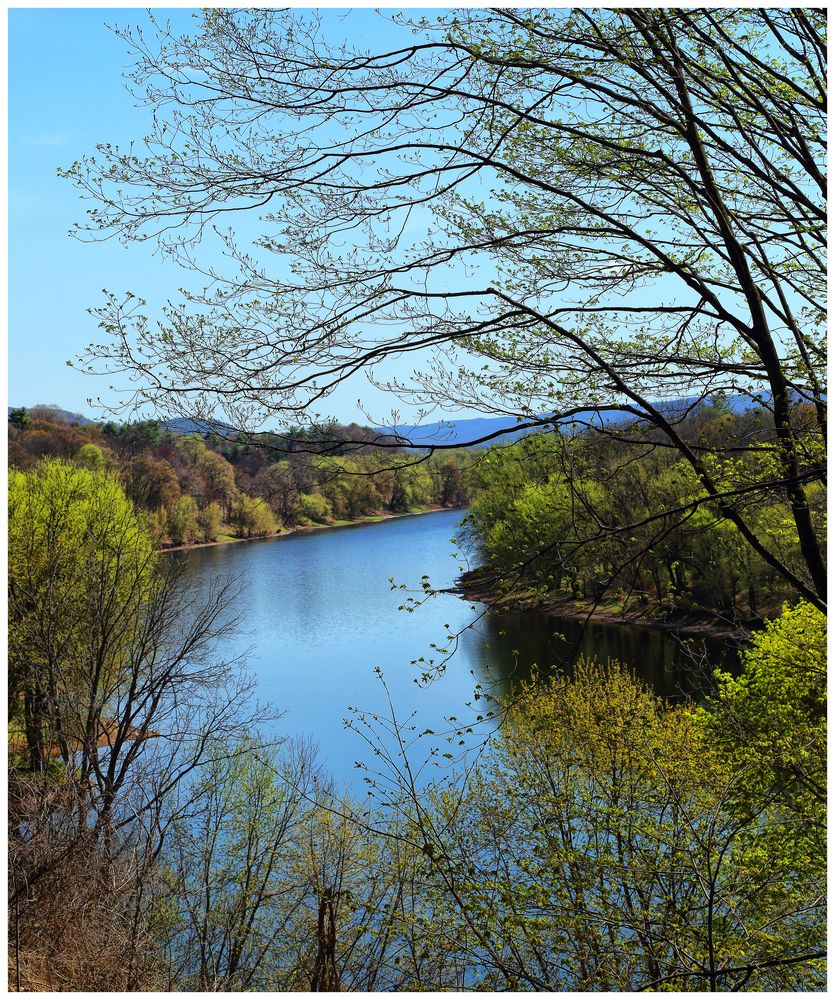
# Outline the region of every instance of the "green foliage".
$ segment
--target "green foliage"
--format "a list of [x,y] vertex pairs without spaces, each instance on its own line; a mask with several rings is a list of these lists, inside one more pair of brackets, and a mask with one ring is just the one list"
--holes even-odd
[[27,408],[23,407],[19,407],[17,408],[12,408],[9,414],[9,421],[13,426],[22,428],[27,426],[32,422]]
[[461,790],[437,791],[413,800],[435,873],[445,888],[450,925],[443,934],[459,941],[479,989],[525,988],[541,990],[620,991],[671,989],[808,989],[821,987],[824,944],[825,868],[822,858],[791,847],[798,823],[765,794],[740,812],[739,797],[750,791],[745,772],[688,706],[667,706],[616,664],[579,663],[572,677],[557,676],[522,685],[489,752]]
[[[231,747],[218,747],[214,761],[200,772],[188,793],[196,804],[190,815],[174,826],[165,851],[166,875],[158,896],[157,932],[176,972],[175,988],[194,990],[311,990],[316,982],[347,990],[369,990],[379,984],[393,932],[394,906],[403,886],[390,866],[393,860],[387,841],[356,822],[357,808],[348,796],[338,796],[315,766],[315,753],[310,745],[296,740],[278,751],[251,738]],[[330,921],[334,937],[329,950],[326,923]]]
[[293,892],[292,862],[287,866],[288,854],[296,849],[303,793],[310,779],[304,764],[292,775],[268,748],[250,739],[234,748],[220,747],[190,793],[197,804],[195,811],[173,829],[167,854],[167,891],[163,891],[158,912],[159,929],[182,977],[178,987],[204,990],[267,989],[280,978],[287,959],[286,929],[277,911],[283,893]]
[[[637,457],[630,439],[635,434],[657,441],[651,430],[623,424],[606,437],[592,432],[537,434],[509,446],[491,449],[467,474],[472,495],[467,532],[493,569],[506,577],[511,587],[597,598],[605,593],[652,596],[657,606],[699,604],[735,617],[746,606],[751,616],[761,613],[782,581],[731,520],[705,499],[703,487],[691,465],[671,450],[649,447]],[[740,417],[706,406],[680,425],[679,432],[698,448],[718,488],[732,495],[746,495],[754,483],[779,476],[775,443],[754,440],[740,452],[722,453],[723,444],[755,429],[758,437],[767,437],[766,429],[751,416]],[[776,493],[746,507],[746,521],[755,534],[792,571],[803,577],[803,558],[791,509]],[[819,539],[825,538],[824,490],[813,482],[807,487]]]
[[740,710],[744,707],[749,722],[756,723],[772,739],[782,730],[790,731],[811,722],[821,723],[825,713],[826,691],[826,616],[806,602],[800,602],[793,607],[785,605],[779,618],[766,623],[764,630],[755,634],[750,647],[743,655],[743,672],[737,677],[718,671],[720,704]]
[[795,826],[780,850],[796,852],[807,857],[809,864],[825,865],[826,825],[826,617],[811,605],[802,602],[793,607],[785,606],[782,615],[756,634],[742,658],[742,672],[737,676],[718,670],[716,677],[719,691],[708,707],[697,714],[713,739],[720,746],[739,775],[736,803],[741,812],[758,808],[759,803],[776,800],[782,810],[795,819]]
[[[534,676],[501,705],[502,724],[471,770],[442,783],[419,785],[401,756],[381,756],[373,806],[336,793],[315,767],[309,746],[279,755],[253,737],[240,742],[195,738],[207,765],[190,768],[152,882],[155,905],[147,926],[162,949],[173,988],[209,990],[301,990],[324,984],[346,990],[790,990],[822,988],[825,889],[825,618],[810,605],[799,603],[753,639],[738,677],[719,672],[717,694],[706,707],[666,704],[616,664],[579,663],[572,675]],[[46,739],[57,738],[70,762],[92,683],[85,665],[101,663],[107,684],[97,694],[94,732],[106,724],[116,690],[129,700],[163,665],[146,672],[141,650],[167,648],[157,631],[142,632],[141,621],[158,588],[152,540],[114,477],[69,463],[49,462],[29,474],[13,470],[10,480],[10,665],[13,717],[22,718],[33,767]],[[561,544],[581,527],[552,468],[548,442],[532,441],[527,456],[540,466],[540,490],[525,481],[530,465],[485,467],[480,474],[505,489],[521,469],[514,491],[508,549],[530,547],[559,524]],[[192,497],[182,496],[173,512],[189,530],[210,534],[221,516],[219,503],[197,511]],[[689,481],[673,465],[660,471],[653,489],[685,491]],[[235,505],[250,502],[252,531],[265,501],[242,496]],[[608,501],[594,480],[585,492],[597,509]],[[123,748],[139,714],[126,702]],[[182,663],[175,658],[169,677],[179,683]],[[140,653],[124,655],[135,634]]]
[[[79,464],[116,470],[129,498],[143,511],[158,546],[216,539],[223,525],[245,537],[271,533],[281,525],[291,527],[303,520],[326,524],[333,519],[356,519],[388,509],[398,511],[419,508],[430,504],[461,505],[468,499],[462,473],[464,452],[412,466],[413,455],[402,469],[406,453],[379,450],[370,445],[346,458],[337,447],[335,455],[329,458],[293,451],[294,443],[265,436],[263,448],[213,435],[163,433],[155,421],[120,426],[116,424],[73,426],[40,418],[34,428],[25,423],[16,429],[10,447],[10,464],[29,469],[45,456],[73,457]],[[287,458],[272,462],[273,448],[290,448]],[[316,433],[299,431],[299,440],[320,441]],[[351,435],[374,437],[369,430],[353,426]],[[199,516],[195,527],[194,506],[213,513]]]
[[253,482],[253,492],[269,503],[285,525],[289,526],[296,523],[300,514],[301,497],[305,495],[300,489],[300,482],[304,477],[304,470],[293,466],[288,460],[273,463],[259,471],[255,476]]
[[198,509],[196,501],[190,496],[184,494],[168,512],[167,521],[167,533],[174,545],[189,544],[198,540],[200,536],[200,529],[198,523]]
[[93,471],[102,470],[106,467],[106,461],[102,449],[91,443],[87,443],[80,448],[76,457],[78,464]]
[[220,505],[215,502],[211,502],[205,507],[198,511],[197,519],[201,540],[205,542],[209,542],[217,540],[222,530],[222,511]]
[[168,511],[163,507],[153,510],[144,512],[144,517],[146,526],[155,548],[161,548],[172,543],[168,532],[169,518]]
[[323,524],[330,522],[333,518],[333,507],[327,498],[320,494],[301,494],[298,498],[298,505],[301,516],[310,521]]
[[214,752],[269,716],[246,708],[250,683],[237,666],[216,656],[216,641],[230,632],[224,588],[211,583],[201,597],[188,590],[174,561],[158,557],[147,529],[113,476],[54,460],[29,472],[11,471],[9,497],[10,706],[15,744],[25,737],[25,752],[9,754],[10,848],[18,956],[35,981],[132,989],[164,980],[164,964],[148,918],[148,902],[162,875],[155,865],[162,839],[182,810],[190,813],[193,802],[176,802],[177,788]]
[[159,423],[154,420],[145,420],[132,423],[128,423],[117,426],[112,424],[108,425],[117,447],[128,454],[136,454],[157,447],[161,440],[161,429]]
[[237,492],[233,467],[224,457],[211,451],[206,450],[199,458],[197,467],[206,484],[206,495],[209,500],[220,504],[224,510],[229,511]]
[[391,472],[382,473],[381,477],[385,485],[381,487],[388,493],[387,506],[391,511],[407,511],[426,505],[432,501],[433,491],[433,484],[431,473],[423,463],[400,468]]
[[[132,617],[139,614],[144,589],[152,586],[154,567],[151,539],[115,477],[59,461],[49,461],[27,474],[12,469],[9,479],[9,660],[11,709],[14,715],[24,715],[31,754],[36,754],[46,726],[59,726],[67,706],[61,704],[83,680],[89,643],[106,627],[94,595],[106,593],[119,613],[119,634],[129,635]],[[105,673],[118,667],[119,644],[109,647],[110,660],[99,667]]]
[[261,499],[253,497],[241,496],[233,506],[232,515],[232,520],[238,534],[243,537],[260,537],[275,534],[280,528],[280,523],[267,503]]
[[365,474],[372,471],[365,463],[358,460],[342,458],[330,458],[317,462],[314,467],[318,483],[317,492],[326,498],[331,505],[334,517],[338,519],[356,518],[382,510],[386,503],[384,492],[385,486],[381,479]]
[[191,462],[198,463],[207,453],[207,449],[205,441],[199,435],[191,434],[181,438],[178,442],[178,450],[188,457]]

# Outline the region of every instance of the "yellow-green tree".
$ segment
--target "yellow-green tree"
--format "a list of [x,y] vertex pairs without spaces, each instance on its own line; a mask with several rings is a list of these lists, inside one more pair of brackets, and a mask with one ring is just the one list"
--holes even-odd
[[808,603],[802,602],[793,607],[786,605],[780,617],[766,624],[764,631],[757,633],[742,658],[742,671],[737,675],[717,670],[718,691],[707,709],[697,714],[740,775],[734,801],[743,815],[759,802],[774,800],[793,821],[775,853],[784,854],[788,851],[822,871],[825,867],[826,837],[826,617]]
[[188,544],[197,540],[200,536],[200,528],[198,522],[198,509],[197,504],[193,497],[184,494],[173,505],[168,512],[167,525],[167,533],[174,544]]
[[[571,677],[557,676],[523,685],[506,705],[504,723],[478,766],[454,783],[420,789],[411,778],[415,766],[388,758],[385,797],[411,818],[410,842],[423,846],[419,893],[437,939],[449,948],[434,988],[450,988],[444,977],[463,964],[469,989],[505,990],[815,989],[823,985],[825,950],[825,867],[805,839],[798,849],[788,846],[798,830],[797,818],[773,794],[750,781],[751,759],[736,758],[688,706],[670,707],[618,666],[580,663]],[[790,698],[781,713],[790,721]]]
[[[72,708],[92,674],[105,678],[116,670],[120,641],[132,633],[143,597],[152,586],[156,564],[150,539],[116,479],[108,474],[52,460],[30,472],[11,471],[9,485],[10,708],[13,716],[23,720],[30,763],[35,770],[45,766],[45,747],[54,741],[67,764],[77,743],[98,738],[100,734],[79,730]],[[108,633],[107,654],[91,660],[89,642]],[[102,603],[91,598],[107,594],[108,614],[102,617]]]
[[[25,770],[44,771],[50,761],[63,762],[65,777],[73,790],[82,827],[89,818],[97,830],[135,821],[137,814],[155,807],[206,754],[208,733],[234,733],[245,715],[249,678],[212,656],[213,643],[235,626],[226,614],[227,601],[223,586],[213,585],[199,598],[180,584],[181,568],[155,553],[149,533],[115,478],[54,460],[28,473],[12,472],[10,483],[10,661],[12,716],[22,721],[27,751],[20,763]],[[134,794],[126,815],[116,816],[129,786]]]
[[203,541],[207,542],[217,540],[222,530],[222,511],[220,505],[213,501],[198,512],[197,519],[201,537]]
[[[215,656],[215,644],[233,628],[224,587],[214,584],[199,596],[182,585],[181,568],[154,552],[150,535],[114,477],[54,460],[26,473],[12,471],[9,492],[10,693],[13,728],[20,724],[23,746],[10,746],[10,904],[15,915],[18,949],[34,959],[40,983],[45,968],[48,982],[133,990],[144,981],[151,936],[147,907],[163,830],[191,801],[176,794],[184,779],[216,754],[227,757],[230,745],[271,713],[247,707],[251,683],[236,664]],[[55,930],[74,927],[73,943]]]
[[263,499],[241,495],[233,506],[232,520],[240,537],[257,537],[275,534],[280,529],[280,524],[269,505]]

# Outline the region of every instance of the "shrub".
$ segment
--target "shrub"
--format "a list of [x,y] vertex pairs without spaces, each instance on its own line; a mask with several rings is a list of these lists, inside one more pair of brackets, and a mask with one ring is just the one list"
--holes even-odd
[[303,518],[318,523],[327,523],[333,520],[333,507],[329,500],[320,494],[301,494],[298,498],[298,504]]

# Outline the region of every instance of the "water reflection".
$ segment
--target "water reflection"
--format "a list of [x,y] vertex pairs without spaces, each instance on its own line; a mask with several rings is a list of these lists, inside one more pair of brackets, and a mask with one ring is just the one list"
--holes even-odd
[[[421,576],[429,575],[434,586],[450,587],[461,570],[451,540],[457,533],[462,513],[448,510],[430,515],[261,541],[194,550],[176,555],[185,564],[185,584],[200,589],[216,576],[237,578],[243,587],[231,610],[243,620],[240,633],[227,639],[218,654],[228,659],[244,656],[257,681],[257,696],[285,712],[276,729],[280,735],[310,734],[320,746],[322,759],[341,782],[356,776],[355,761],[368,759],[368,747],[343,725],[352,705],[364,712],[389,714],[389,695],[400,720],[410,717],[417,730],[442,730],[449,715],[465,716],[478,682],[494,696],[506,693],[517,678],[528,676],[531,664],[549,665],[582,655],[622,659],[662,694],[673,697],[700,690],[700,675],[673,639],[657,633],[625,627],[595,625],[584,632],[579,623],[565,622],[534,613],[492,616],[451,594],[442,594],[409,612],[399,610],[408,594],[392,588],[388,578],[405,583],[419,596]],[[459,647],[442,676],[426,687],[416,683],[430,658],[443,658],[432,645],[444,647],[447,633],[461,633]],[[711,650],[710,662],[719,663],[719,650]],[[375,670],[379,666],[385,678],[386,692]]]
[[531,666],[568,670],[579,658],[595,658],[599,661],[617,660],[629,667],[663,697],[673,700],[687,697],[702,698],[710,688],[712,672],[717,666],[732,670],[737,662],[737,651],[717,639],[678,639],[672,635],[624,624],[584,623],[533,612],[484,615],[462,639],[466,659],[479,663],[482,670],[481,680],[496,698],[509,693],[515,682],[531,678]]

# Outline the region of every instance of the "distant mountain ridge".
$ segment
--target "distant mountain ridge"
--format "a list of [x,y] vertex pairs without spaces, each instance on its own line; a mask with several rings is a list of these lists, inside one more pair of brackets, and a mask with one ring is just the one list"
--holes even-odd
[[160,427],[173,433],[188,434],[198,433],[202,434],[217,433],[222,434],[231,432],[238,433],[235,427],[219,420],[198,420],[180,417],[160,422]]
[[[7,406],[8,416],[11,416],[13,410],[25,409],[33,419],[49,416],[60,423],[87,425],[95,423],[104,423],[105,421],[92,419],[81,413],[70,411],[53,404],[36,404],[30,407],[19,407]],[[228,424],[221,421],[211,421],[186,418],[175,418],[160,422],[160,428],[177,433],[187,434],[198,433],[205,434],[213,432],[235,432],[235,428]]]
[[[515,429],[509,426],[510,417],[477,417],[458,420],[440,421],[418,425],[403,424],[387,427],[375,427],[374,431],[379,434],[402,437],[417,446],[436,444],[463,446],[471,442],[483,441],[484,446],[496,443],[509,443],[543,428]],[[629,417],[616,411],[606,412],[590,409],[576,413],[573,417],[564,419],[561,423],[587,422],[595,417],[606,423],[620,422]],[[702,397],[686,397],[675,400],[656,402],[655,406],[668,417],[681,413],[698,401]],[[739,394],[725,396],[725,401],[731,412],[738,414],[756,405],[749,396]],[[540,419],[547,419],[549,414],[542,414]]]
[[[432,445],[465,446],[473,442],[486,446],[496,443],[507,444],[541,428],[515,429],[509,425],[510,417],[495,416],[444,420],[421,424],[403,424],[370,428],[376,434],[387,437],[398,436],[418,447]],[[208,433],[235,434],[237,429],[220,420],[201,420],[179,417],[160,422],[161,428],[180,434]],[[576,414],[561,423],[587,422],[596,416],[606,424],[624,420],[625,416],[616,411],[604,413],[590,408]],[[41,409],[54,411],[63,422],[85,424],[96,422],[83,415],[46,404],[39,404],[29,409],[30,413]],[[684,397],[677,400],[659,402],[655,404],[666,415],[673,416],[698,402],[701,397]],[[755,402],[747,395],[735,394],[724,397],[724,401],[731,412],[738,414],[755,406]],[[9,415],[16,408],[8,406]],[[547,419],[548,414],[542,414],[542,419]]]

